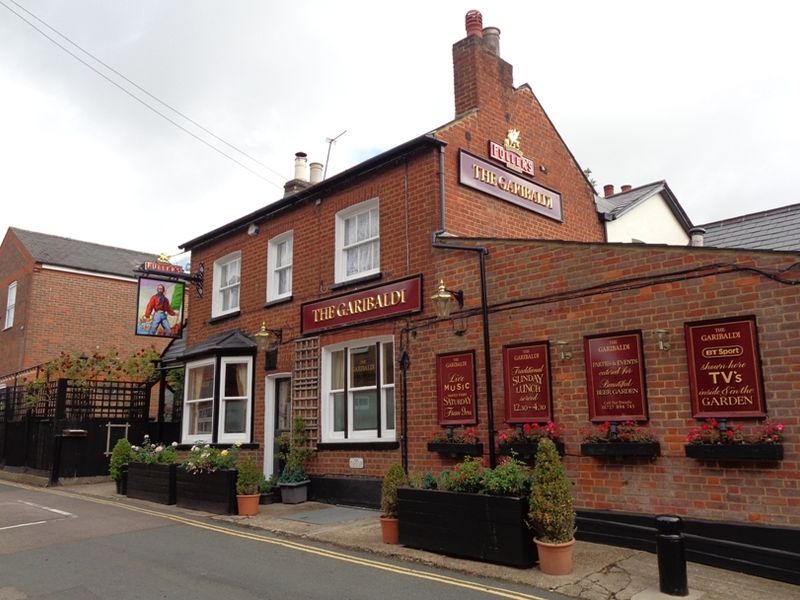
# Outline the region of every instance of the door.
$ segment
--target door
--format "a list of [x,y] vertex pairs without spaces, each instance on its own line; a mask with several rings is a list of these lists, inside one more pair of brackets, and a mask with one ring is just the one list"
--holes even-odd
[[266,377],[265,420],[264,459],[264,472],[267,479],[273,474],[280,475],[280,450],[281,440],[284,434],[288,435],[291,431],[291,421],[292,417],[291,404],[291,378],[289,374],[277,374]]

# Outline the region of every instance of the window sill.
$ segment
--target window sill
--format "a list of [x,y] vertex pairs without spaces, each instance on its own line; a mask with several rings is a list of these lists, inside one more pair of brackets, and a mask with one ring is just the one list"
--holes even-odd
[[317,443],[317,451],[336,450],[391,450],[399,448],[399,441],[359,441],[357,442],[337,442]]
[[[260,448],[260,445],[256,443],[243,443],[238,447],[242,450],[256,450]],[[190,451],[191,449],[197,443],[186,442],[188,443],[179,443],[176,449],[180,451]],[[225,449],[229,449],[235,446],[235,443],[213,443],[208,445],[214,448]]]
[[332,284],[330,290],[337,290],[373,281],[380,280],[383,276],[382,272],[378,272],[373,274],[355,279],[352,279]]
[[209,324],[214,324],[240,317],[241,312],[238,309],[237,311],[218,316],[210,318],[207,322]]
[[263,308],[269,308],[278,305],[291,302],[293,299],[293,294],[288,296],[282,297],[267,301],[263,306]]

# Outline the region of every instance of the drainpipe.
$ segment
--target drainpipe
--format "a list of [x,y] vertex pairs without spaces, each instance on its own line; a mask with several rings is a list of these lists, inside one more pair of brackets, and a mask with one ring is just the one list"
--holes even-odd
[[403,349],[400,359],[400,365],[402,376],[401,422],[402,427],[401,448],[401,458],[403,471],[408,473],[408,427],[407,386],[407,373],[410,361],[408,351]]
[[445,147],[440,145],[439,166],[440,210],[440,215],[439,232],[445,232],[445,152]]
[[486,386],[487,421],[489,456],[489,466],[493,469],[496,465],[496,458],[494,438],[494,411],[493,404],[491,356],[489,324],[488,296],[486,287],[485,258],[488,253],[488,249],[480,246],[465,246],[450,244],[444,244],[437,241],[437,236],[434,236],[433,247],[443,249],[472,251],[478,253],[480,272],[481,305],[482,313],[484,357]]

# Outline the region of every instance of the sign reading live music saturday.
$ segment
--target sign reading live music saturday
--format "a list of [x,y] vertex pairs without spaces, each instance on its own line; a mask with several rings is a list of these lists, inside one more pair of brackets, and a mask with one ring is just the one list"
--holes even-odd
[[559,193],[539,185],[500,166],[480,159],[460,149],[459,155],[460,169],[459,181],[462,184],[558,221],[562,221],[562,199]]
[[647,420],[648,417],[641,331],[632,331],[610,335],[588,336],[584,338],[584,347],[590,419],[595,422],[632,420],[637,421]]
[[552,420],[550,367],[548,341],[503,347],[503,356],[506,423],[546,422]]
[[391,283],[360,290],[356,292],[328,298],[323,300],[303,304],[301,308],[301,328],[303,333],[311,333],[407,314],[418,313],[422,308],[422,289],[421,276],[417,275],[413,277]]
[[762,374],[758,346],[756,322],[754,315],[720,320],[685,323],[685,334],[688,359],[692,413],[695,418],[726,417],[758,417],[766,415]]
[[454,353],[436,355],[437,393],[437,403],[439,424],[445,426],[477,423],[476,391],[475,383],[476,379],[474,351]]

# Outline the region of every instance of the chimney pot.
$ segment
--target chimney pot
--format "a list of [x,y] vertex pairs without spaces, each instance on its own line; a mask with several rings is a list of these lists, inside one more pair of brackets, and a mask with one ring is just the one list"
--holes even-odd
[[608,197],[614,195],[614,185],[612,184],[607,184],[603,186],[604,193],[604,197]]
[[306,182],[309,180],[308,171],[307,158],[307,154],[303,152],[297,152],[295,155],[295,164],[294,179]]
[[500,29],[495,27],[485,27],[483,31],[484,46],[493,54],[499,57],[500,53],[499,45]]
[[467,37],[474,35],[481,37],[483,28],[482,23],[482,14],[476,10],[469,10],[466,15],[465,20]]
[[318,162],[310,163],[310,183],[315,184],[321,182],[323,177],[323,164]]
[[704,247],[704,234],[706,233],[706,229],[699,227],[694,227],[689,230],[690,238],[690,246],[695,247]]
[[632,189],[632,186],[629,184],[623,184],[621,187],[621,192],[626,192]]

